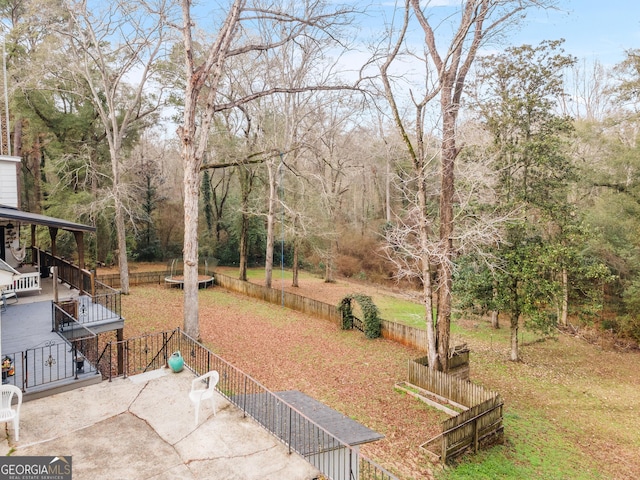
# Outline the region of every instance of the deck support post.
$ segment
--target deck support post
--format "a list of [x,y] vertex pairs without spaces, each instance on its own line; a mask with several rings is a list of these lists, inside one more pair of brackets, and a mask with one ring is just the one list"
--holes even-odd
[[51,251],[53,257],[57,256],[57,249],[56,240],[58,232],[58,228],[49,226],[49,231],[51,242]]
[[116,329],[117,341],[117,371],[118,375],[123,375],[124,371],[124,341],[123,328]]

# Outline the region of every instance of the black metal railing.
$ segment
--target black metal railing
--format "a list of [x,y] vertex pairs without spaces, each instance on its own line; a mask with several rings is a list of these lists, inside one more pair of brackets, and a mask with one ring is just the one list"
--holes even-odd
[[69,341],[79,338],[92,337],[97,336],[82,324],[77,317],[78,304],[76,300],[70,300],[64,302],[52,303],[52,331],[57,333],[65,339]]
[[160,368],[166,365],[167,359],[167,353],[171,347],[170,342],[177,331],[173,331],[130,338],[125,340],[108,342],[99,353],[95,360],[104,379],[111,381],[114,377],[121,376],[125,377]]
[[[115,376],[129,376],[165,366],[168,357],[172,352],[180,351],[185,361],[185,366],[195,374],[200,375],[212,370],[217,370],[221,377],[216,387],[218,392],[287,446],[290,452],[297,452],[330,479],[350,479],[367,480],[371,479],[394,480],[394,476],[364,456],[357,450],[344,443],[256,381],[181,331],[181,329],[109,343],[103,349],[97,360],[104,377],[110,380]],[[122,366],[118,373],[118,355]]]
[[88,361],[92,351],[97,350],[97,337],[93,335],[85,338],[76,338],[69,342],[62,342],[48,341],[44,343],[20,352],[15,352],[7,354],[3,353],[3,359],[10,359],[9,368],[3,366],[2,379],[3,383],[8,383],[18,386],[22,391],[27,393],[34,388],[44,386],[65,380],[78,379],[81,374],[98,374],[95,364]]
[[101,315],[98,315],[97,321],[106,319],[106,315],[110,315],[110,317],[116,316],[120,318],[122,313],[121,292],[95,280],[95,292],[91,300],[94,305],[99,305],[103,307]]
[[[81,295],[75,299],[61,301],[54,304],[52,319],[52,330],[61,333],[69,327],[76,328],[82,324],[87,325],[112,321],[120,321],[122,318],[121,292],[106,285],[100,282],[95,281],[91,290],[95,292],[93,295]],[[89,289],[84,291],[88,293]]]

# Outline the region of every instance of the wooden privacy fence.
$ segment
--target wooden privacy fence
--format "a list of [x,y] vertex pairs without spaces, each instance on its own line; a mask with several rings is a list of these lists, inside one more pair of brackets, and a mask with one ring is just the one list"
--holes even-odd
[[[336,305],[329,304],[295,294],[239,280],[219,273],[215,273],[215,283],[224,288],[233,291],[274,304],[280,304],[290,309],[331,321],[337,325],[341,325],[342,317]],[[381,336],[413,348],[425,351],[427,343],[426,330],[421,329],[386,320],[381,320]]]
[[336,306],[305,297],[295,294],[236,279],[219,273],[214,273],[215,283],[223,288],[237,292],[273,304],[280,304],[286,307],[299,312],[316,316],[340,324],[341,319],[341,315]]
[[426,351],[427,349],[427,336],[426,329],[421,329],[395,322],[381,319],[381,333],[383,338],[386,338],[419,350]]
[[[150,271],[152,272],[129,272],[129,280],[130,286],[133,286],[147,284],[163,284],[167,276],[167,272]],[[102,275],[98,275],[98,279],[103,283],[113,288],[120,288],[120,274],[104,274]]]
[[447,464],[470,449],[476,453],[479,448],[502,442],[504,429],[503,424],[503,402],[499,394],[485,389],[478,385],[429,368],[424,363],[424,359],[417,359],[408,361],[408,383],[413,385],[465,407],[464,411],[442,422],[442,433],[424,443],[421,447],[434,459]]
[[[331,321],[338,325],[341,325],[341,314],[336,306],[295,294],[236,279],[220,273],[214,272],[214,283],[223,288],[274,304],[279,304],[296,311],[311,315]],[[395,322],[381,319],[381,334],[383,338],[389,339],[419,350],[426,351],[427,341],[426,330],[409,326]],[[131,286],[146,284],[163,284],[168,273],[155,271],[157,272],[130,272],[129,279]],[[103,283],[114,288],[120,287],[120,274],[109,274],[107,275],[99,275],[98,279]]]

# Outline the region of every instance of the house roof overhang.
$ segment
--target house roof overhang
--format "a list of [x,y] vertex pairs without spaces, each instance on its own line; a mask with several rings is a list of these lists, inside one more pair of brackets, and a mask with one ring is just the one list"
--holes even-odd
[[0,287],[5,287],[10,285],[13,283],[15,276],[19,276],[19,272],[12,267],[1,259],[0,260]]
[[3,275],[8,275],[12,276],[15,275],[19,275],[20,273],[4,261],[4,260],[0,259],[0,274]]
[[96,227],[85,225],[65,220],[34,213],[26,212],[10,207],[0,205],[0,220],[10,220],[25,223],[57,228],[73,232],[96,232]]

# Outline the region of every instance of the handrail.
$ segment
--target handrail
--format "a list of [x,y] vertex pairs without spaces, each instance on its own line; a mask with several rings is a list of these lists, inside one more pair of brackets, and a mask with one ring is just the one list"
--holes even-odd
[[[98,322],[104,322],[122,319],[121,292],[101,282],[96,281],[95,273],[78,267],[60,258],[36,248],[41,268],[52,266],[58,267],[58,278],[76,289],[89,295],[91,299],[90,304],[83,300],[76,300],[77,306],[82,311],[67,312],[57,314],[66,323],[71,323],[67,317],[71,317],[79,324],[88,324]],[[59,327],[56,320],[56,311],[54,313],[52,330],[59,331]],[[87,299],[83,294],[80,299]]]
[[156,364],[156,361],[160,355],[164,353],[163,357],[164,357],[165,362],[168,357],[166,353],[166,348],[168,344],[173,338],[174,335],[179,329],[171,332],[171,334],[167,339],[166,334],[168,332],[163,332],[163,344],[161,348],[157,353],[151,360],[147,365],[147,366],[144,370],[144,372],[148,371],[151,368]]
[[94,294],[94,273],[85,269],[82,269],[75,265],[67,261],[48,252],[38,249],[34,247],[37,251],[40,267],[58,267],[58,278],[74,288],[92,295]]
[[[96,334],[87,328],[68,312],[63,309],[59,304],[52,302],[52,330],[61,335],[68,340],[71,339],[65,332],[66,332],[64,325],[67,324],[71,325],[71,332],[81,331],[83,333],[82,338],[91,337],[96,337]],[[75,336],[71,338],[75,338]]]
[[108,374],[103,371],[103,379],[114,377],[112,367],[113,345],[126,351],[122,373],[125,377],[154,367],[159,368],[166,363],[166,353],[169,349],[182,351],[186,368],[198,376],[211,370],[217,370],[221,376],[216,388],[222,396],[242,410],[244,415],[249,416],[288,447],[289,451],[296,451],[329,478],[397,480],[397,478],[350,446],[337,438],[256,380],[214,353],[179,329],[142,336],[107,344],[100,355],[97,364],[103,365],[107,351],[110,357]]
[[[24,392],[28,393],[31,389],[69,379],[78,379],[80,374],[97,374],[98,372],[92,359],[91,351],[97,348],[98,339],[96,335],[85,337],[80,337],[67,341],[47,341],[19,352],[3,353],[3,357],[9,357],[13,362],[14,372],[12,376],[6,378],[6,382],[16,385]],[[83,366],[78,365],[81,359]]]

